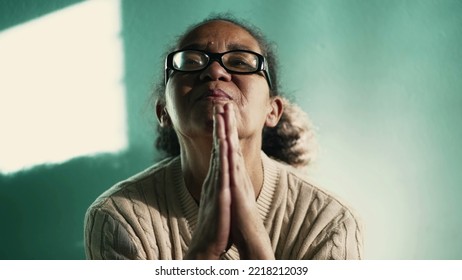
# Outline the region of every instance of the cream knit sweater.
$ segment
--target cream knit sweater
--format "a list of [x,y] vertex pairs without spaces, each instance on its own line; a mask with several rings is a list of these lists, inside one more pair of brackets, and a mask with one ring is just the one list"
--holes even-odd
[[[182,259],[186,252],[190,243],[192,234],[197,224],[198,206],[186,188],[183,180],[180,157],[165,160],[135,176],[114,186],[101,195],[88,209],[85,220],[85,247],[87,258],[92,259]],[[268,157],[262,152],[264,171],[264,184],[257,201],[259,212],[269,235],[276,259],[360,259],[362,248],[361,230],[357,220],[350,210],[331,195],[307,182],[293,169]],[[223,259],[239,259],[238,250],[233,246],[223,255]]]

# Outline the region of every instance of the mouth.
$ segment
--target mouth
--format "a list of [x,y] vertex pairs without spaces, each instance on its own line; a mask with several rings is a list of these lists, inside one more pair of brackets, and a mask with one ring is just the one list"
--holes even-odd
[[210,89],[199,99],[206,100],[214,100],[218,101],[221,100],[226,101],[230,101],[234,99],[228,94],[224,91],[220,89]]

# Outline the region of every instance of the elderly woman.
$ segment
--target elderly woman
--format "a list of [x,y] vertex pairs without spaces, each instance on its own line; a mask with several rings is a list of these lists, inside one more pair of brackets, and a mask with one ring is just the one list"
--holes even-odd
[[279,96],[274,57],[269,46],[257,30],[232,19],[218,17],[206,20],[192,27],[179,39],[174,51],[167,55],[165,66],[165,80],[157,98],[156,111],[160,127],[158,146],[164,148],[170,156],[137,175],[117,184],[101,195],[88,209],[85,224],[85,241],[87,258],[94,259],[361,259],[361,232],[356,219],[350,210],[330,194],[309,183],[294,166],[304,165],[310,158],[303,138],[291,124],[293,107]]

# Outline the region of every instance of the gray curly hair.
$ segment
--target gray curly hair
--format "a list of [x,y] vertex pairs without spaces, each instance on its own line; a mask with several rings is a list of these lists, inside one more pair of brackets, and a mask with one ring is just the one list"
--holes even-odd
[[[281,118],[278,124],[274,127],[264,127],[263,132],[262,149],[268,156],[298,168],[306,167],[314,159],[317,148],[314,131],[312,124],[305,112],[298,106],[292,103],[287,99],[283,97],[278,80],[277,61],[273,47],[258,28],[253,25],[238,19],[229,14],[218,14],[210,17],[200,22],[189,27],[182,35],[178,37],[174,46],[169,48],[164,56],[178,48],[177,44],[189,33],[197,27],[211,21],[220,20],[227,21],[239,26],[249,32],[258,42],[268,62],[269,68],[269,73],[272,79],[272,87],[270,90],[270,96],[278,96],[282,97],[284,104],[284,110]],[[157,125],[157,137],[155,142],[155,146],[158,150],[163,152],[164,157],[178,156],[180,153],[180,147],[176,133],[172,126],[164,127]],[[160,102],[165,102],[165,85],[163,77],[157,82],[152,97],[153,103]]]

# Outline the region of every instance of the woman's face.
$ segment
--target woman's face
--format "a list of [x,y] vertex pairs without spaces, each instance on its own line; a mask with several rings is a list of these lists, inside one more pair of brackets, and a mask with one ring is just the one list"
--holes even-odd
[[[211,134],[213,126],[213,106],[217,103],[224,104],[230,102],[234,104],[238,133],[241,139],[260,135],[265,124],[267,116],[272,109],[268,83],[263,73],[249,74],[230,74],[216,61],[202,71],[185,73],[181,72],[174,72],[169,79],[166,88],[166,110],[175,129],[182,137],[193,138]],[[192,49],[203,50],[214,53],[221,53],[231,50],[241,49],[254,51],[261,54],[262,52],[258,43],[245,29],[226,21],[211,21],[196,28],[186,35],[179,45],[179,49]]]

